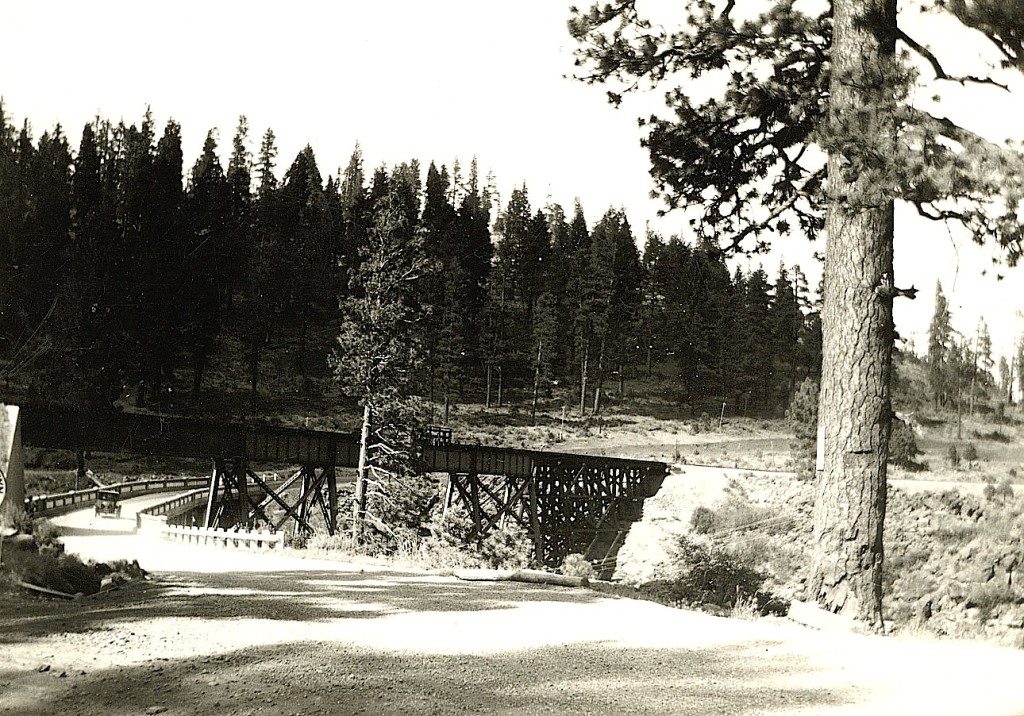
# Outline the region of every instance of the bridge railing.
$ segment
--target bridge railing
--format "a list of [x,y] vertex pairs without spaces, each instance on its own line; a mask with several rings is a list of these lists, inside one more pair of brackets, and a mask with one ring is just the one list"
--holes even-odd
[[[50,516],[60,514],[94,503],[99,489],[95,487],[81,490],[50,495],[32,496],[25,499],[25,511],[32,516]],[[108,486],[108,488],[116,488],[122,498],[128,496],[135,497],[153,493],[180,490],[187,490],[209,486],[210,477],[166,477],[128,481]]]
[[240,548],[253,550],[268,549],[284,549],[284,532],[252,531],[233,531],[229,529],[214,529],[167,525],[161,528],[162,535],[167,538],[193,544]]
[[154,526],[161,528],[167,524],[167,516],[173,515],[201,504],[208,494],[208,488],[199,488],[136,512],[136,531],[143,531],[145,527]]

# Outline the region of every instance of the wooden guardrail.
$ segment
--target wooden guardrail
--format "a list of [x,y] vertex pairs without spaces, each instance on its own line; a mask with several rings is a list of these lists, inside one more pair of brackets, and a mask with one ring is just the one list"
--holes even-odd
[[[93,488],[52,495],[32,496],[25,499],[25,511],[32,516],[50,516],[60,514],[94,503],[99,488]],[[118,489],[121,498],[140,496],[153,493],[180,490],[187,490],[208,487],[210,477],[167,477],[128,481],[111,485],[106,489]]]
[[209,545],[255,550],[266,549],[284,549],[284,533],[280,532],[256,531],[235,531],[228,529],[214,529],[166,525],[160,530],[163,537],[192,544]]

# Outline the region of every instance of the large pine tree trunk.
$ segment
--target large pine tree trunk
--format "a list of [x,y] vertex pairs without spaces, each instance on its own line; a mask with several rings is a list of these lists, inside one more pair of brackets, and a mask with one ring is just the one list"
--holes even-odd
[[[893,201],[884,181],[851,170],[845,157],[835,148],[829,155],[829,193],[824,303],[822,315],[823,357],[819,420],[824,429],[824,469],[817,479],[814,513],[814,555],[810,594],[825,609],[880,623],[883,556],[882,535],[886,504],[886,466],[891,417],[890,390],[892,343]],[[893,122],[887,108],[893,94],[884,75],[872,91],[873,69],[890,60],[894,52],[895,0],[835,0],[832,57],[831,116],[833,131],[843,135],[856,112],[863,141],[883,153],[894,147]]]

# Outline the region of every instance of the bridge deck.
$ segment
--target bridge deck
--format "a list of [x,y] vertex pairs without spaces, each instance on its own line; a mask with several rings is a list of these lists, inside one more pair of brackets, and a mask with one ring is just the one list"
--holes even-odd
[[[22,409],[23,444],[31,447],[190,458],[241,457],[254,464],[280,463],[325,467],[355,468],[358,464],[359,434],[140,414],[121,413],[102,416],[31,406]],[[431,472],[502,475],[519,478],[538,476],[537,466],[563,466],[567,468],[598,464],[610,468],[653,470],[664,474],[666,466],[659,462],[479,445],[451,444],[424,447],[421,458],[424,469]]]

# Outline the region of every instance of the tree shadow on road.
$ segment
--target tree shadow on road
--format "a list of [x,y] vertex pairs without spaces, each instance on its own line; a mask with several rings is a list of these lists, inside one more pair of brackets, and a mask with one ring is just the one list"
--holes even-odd
[[388,654],[332,643],[291,643],[192,660],[154,660],[135,666],[71,674],[59,680],[51,673],[4,674],[10,688],[35,695],[36,703],[20,702],[17,713],[32,716],[67,713],[140,714],[163,708],[168,716],[215,713],[255,714],[442,714],[633,713],[713,716],[774,713],[802,707],[810,714],[849,704],[851,694],[799,685],[787,678],[791,674],[805,675],[813,670],[801,656],[763,658],[763,644],[685,649],[620,648],[593,641],[568,647],[553,646],[487,655]]
[[55,633],[73,633],[94,630],[110,624],[157,618],[254,619],[305,622],[353,618],[364,619],[407,612],[471,612],[508,608],[527,602],[589,603],[603,597],[587,589],[568,589],[515,583],[468,582],[449,577],[398,571],[368,571],[338,569],[261,572],[187,573],[158,575],[150,581],[130,584],[113,593],[101,594],[70,602],[25,600],[9,605],[0,619],[0,645],[17,643]]

